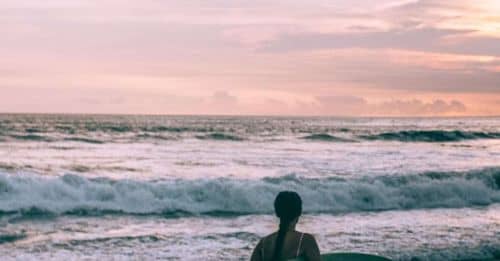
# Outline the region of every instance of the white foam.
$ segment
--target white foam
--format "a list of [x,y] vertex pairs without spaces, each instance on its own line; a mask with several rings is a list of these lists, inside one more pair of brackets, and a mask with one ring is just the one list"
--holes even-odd
[[431,174],[369,178],[351,180],[329,179],[307,179],[291,176],[258,180],[220,179],[176,180],[156,182],[127,180],[89,179],[75,175],[67,175],[55,178],[49,178],[33,175],[0,174],[0,211],[7,212],[27,211],[33,208],[57,214],[84,210],[121,212],[133,214],[156,214],[178,212],[197,214],[205,213],[220,214],[220,212],[240,213],[272,213],[272,206],[275,195],[282,190],[295,190],[303,197],[305,212],[325,212],[329,213],[401,209],[434,208],[441,207],[453,208],[489,204],[500,202],[500,190],[498,189],[499,169],[486,169],[466,174]]

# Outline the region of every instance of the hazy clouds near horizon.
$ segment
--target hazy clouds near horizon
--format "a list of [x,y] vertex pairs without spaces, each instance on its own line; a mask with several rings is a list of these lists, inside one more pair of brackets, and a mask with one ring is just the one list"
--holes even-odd
[[101,113],[244,114],[353,115],[494,115],[500,112],[500,3],[495,0],[476,1],[414,0],[342,0],[214,1],[187,0],[183,1],[117,1],[5,0],[0,3],[0,112],[78,112]]

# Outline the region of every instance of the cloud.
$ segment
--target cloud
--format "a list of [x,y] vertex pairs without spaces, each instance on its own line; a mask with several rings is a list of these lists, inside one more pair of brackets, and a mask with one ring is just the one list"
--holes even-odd
[[469,31],[447,30],[442,30],[431,28],[423,29],[408,29],[410,30],[395,29],[388,31],[380,31],[372,32],[360,31],[349,33],[325,33],[303,32],[292,34],[286,34],[274,42],[269,42],[268,45],[262,48],[263,51],[283,52],[300,50],[325,49],[360,48],[392,48],[425,50],[435,45],[435,42],[446,36],[466,33]]
[[215,91],[209,99],[201,105],[202,110],[202,114],[241,114],[241,110],[242,110],[237,97],[232,95],[228,92],[224,90],[218,90],[220,91]]
[[398,5],[386,6],[389,8],[384,8],[381,13],[385,15],[389,19],[396,23],[405,23],[411,21],[418,21],[419,23],[432,24],[448,19],[458,18],[466,14],[472,10],[470,9],[475,9],[482,4],[475,4],[476,8],[474,6],[470,6],[466,1],[458,0],[451,1],[443,0],[419,0],[415,1],[408,1]]
[[[484,56],[457,55],[385,49],[374,50],[353,48],[332,51],[326,50],[310,52],[302,52],[298,54],[289,54],[285,53],[275,54],[275,61],[282,63],[273,68],[283,68],[283,73],[274,75],[265,79],[267,82],[281,80],[287,84],[283,85],[283,89],[302,84],[307,90],[304,94],[323,95],[325,90],[347,92],[359,94],[356,90],[363,90],[370,89],[371,93],[376,93],[386,91],[409,91],[413,94],[418,93],[478,93],[499,94],[500,73],[494,69],[498,64],[500,58]],[[294,57],[288,60],[284,57]]]
[[457,115],[464,114],[467,110],[466,105],[460,101],[456,100],[446,101],[439,99],[429,102],[425,102],[417,99],[403,100],[396,99],[375,103],[369,103],[365,98],[354,96],[321,96],[316,97],[317,105],[316,104],[317,113],[332,115],[373,115],[396,116],[402,116],[406,115],[413,116]]
[[[499,104],[480,102],[487,99],[498,99],[500,78],[499,5],[496,0],[475,1],[417,0],[380,0],[308,1],[300,0],[254,1],[194,0],[178,1],[168,0],[120,1],[4,0],[0,5],[0,33],[3,37],[0,46],[1,110],[18,111],[89,112],[164,113],[297,114],[338,113],[357,114],[395,112],[416,114],[459,113],[462,107],[450,101],[455,97],[467,102],[467,113],[484,110],[498,111]],[[401,99],[403,93],[406,99],[374,103],[389,96]],[[330,93],[346,94],[339,97],[323,97]],[[436,97],[444,102],[429,102],[428,97]],[[25,91],[20,88],[34,90],[28,96]],[[296,108],[293,103],[301,99]]]
[[[377,49],[384,48],[476,55],[500,55],[500,33],[498,29],[500,6],[496,1],[477,1],[473,2],[460,0],[453,1],[439,0],[398,1],[380,2],[375,10],[370,11],[366,8],[360,8],[357,15],[364,14],[361,19],[355,19],[347,26],[347,30],[341,26],[335,26],[331,31],[311,29],[294,32],[286,31],[268,42],[259,50],[267,52],[290,52],[304,50],[355,48]],[[372,19],[385,26],[374,26]],[[356,13],[352,13],[350,17],[355,17]]]
[[234,96],[230,95],[227,91],[216,91],[212,96],[212,102],[217,105],[226,106],[230,106],[234,105],[238,103],[238,100],[236,96]]
[[415,99],[410,100],[393,100],[381,103],[382,104],[369,105],[370,107],[374,106],[375,111],[385,114],[408,115],[432,115],[455,114],[460,114],[466,112],[467,108],[462,102],[455,100],[448,102],[439,99],[428,103]]
[[258,50],[268,52],[287,52],[305,50],[328,49],[363,48],[372,49],[397,49],[421,51],[451,53],[475,55],[500,55],[500,38],[495,37],[479,36],[470,35],[476,31],[468,30],[446,29],[428,28],[400,28],[384,31],[369,32],[361,30],[348,33],[320,33],[304,32],[291,34],[285,34],[275,40],[269,42]]

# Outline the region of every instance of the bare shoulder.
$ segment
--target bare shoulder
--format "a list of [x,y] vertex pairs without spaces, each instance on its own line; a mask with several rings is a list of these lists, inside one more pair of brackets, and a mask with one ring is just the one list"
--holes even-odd
[[320,253],[315,237],[311,234],[305,233],[303,235],[303,243],[302,241],[303,247],[303,252],[302,252],[306,260],[315,261],[319,261],[321,260]]
[[273,232],[275,233],[272,233],[264,237],[264,239],[271,239],[275,237],[276,237],[277,233],[278,232]]
[[316,241],[314,236],[313,235],[308,233],[304,233],[303,240],[306,241],[314,241],[314,242]]
[[266,236],[261,239],[261,242],[264,244],[268,242],[273,242],[271,241],[275,238],[277,233],[276,232],[271,234],[270,234]]
[[312,247],[316,248],[317,247],[317,243],[315,238],[312,234],[304,233],[303,239],[303,243],[305,247]]

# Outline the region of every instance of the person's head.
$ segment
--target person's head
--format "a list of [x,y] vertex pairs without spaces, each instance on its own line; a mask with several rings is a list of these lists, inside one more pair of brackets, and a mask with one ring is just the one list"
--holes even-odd
[[282,251],[284,240],[285,235],[287,231],[291,224],[295,224],[298,220],[302,212],[302,201],[300,197],[296,192],[288,191],[281,191],[277,196],[274,203],[275,211],[277,217],[280,218],[280,227],[278,232],[278,236],[276,240],[275,249],[273,260],[281,260],[282,256]]
[[293,222],[297,222],[298,219],[302,213],[302,201],[300,197],[296,192],[288,191],[281,191],[277,196],[275,200],[274,205],[276,216],[280,218],[281,223],[289,224]]

